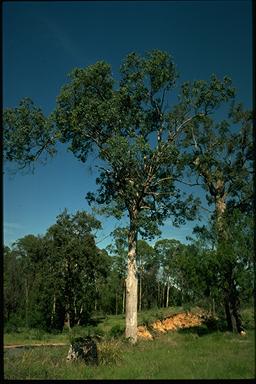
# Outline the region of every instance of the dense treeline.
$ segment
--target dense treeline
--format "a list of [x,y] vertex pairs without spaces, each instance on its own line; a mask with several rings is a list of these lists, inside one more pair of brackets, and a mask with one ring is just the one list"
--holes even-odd
[[[50,331],[61,330],[65,327],[88,324],[93,314],[119,314],[125,312],[125,279],[127,266],[126,257],[128,244],[126,228],[118,228],[113,233],[113,243],[103,250],[96,247],[93,231],[101,226],[100,222],[87,213],[79,211],[72,216],[66,210],[57,217],[56,223],[49,228],[44,236],[27,235],[14,243],[11,248],[4,246],[4,317],[6,330],[13,330],[20,326],[40,328]],[[237,210],[229,219],[230,243],[225,245],[225,259],[216,246],[214,227],[195,228],[195,238],[187,245],[173,239],[162,239],[155,242],[154,247],[144,240],[138,240],[137,248],[138,260],[138,310],[174,306],[199,305],[210,311],[213,315],[226,316],[228,327],[230,322],[225,306],[225,294],[228,284],[226,273],[227,268],[231,268],[232,272],[233,301],[238,312],[241,304],[251,304],[253,296],[253,254],[252,217],[242,214]]]

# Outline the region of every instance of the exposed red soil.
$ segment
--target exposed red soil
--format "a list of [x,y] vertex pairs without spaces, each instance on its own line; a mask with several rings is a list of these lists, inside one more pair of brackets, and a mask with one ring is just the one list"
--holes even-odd
[[[172,315],[168,317],[163,320],[157,320],[148,327],[153,329],[157,333],[165,333],[169,331],[175,331],[179,329],[193,327],[201,325],[203,322],[206,314],[200,310],[196,314],[191,312],[184,312]],[[137,334],[139,339],[153,339],[153,337],[149,330],[144,326],[139,326]]]

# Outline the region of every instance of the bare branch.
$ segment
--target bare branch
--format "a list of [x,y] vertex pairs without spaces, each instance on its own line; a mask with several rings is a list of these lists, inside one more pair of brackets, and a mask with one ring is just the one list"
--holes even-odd
[[145,194],[151,195],[153,196],[168,195],[173,194],[173,191],[159,192],[147,191],[149,192],[145,192]]
[[151,210],[153,208],[148,206],[144,205],[146,206],[141,206],[140,209],[147,209]]
[[167,177],[159,180],[153,184],[151,185],[154,186],[164,181],[169,180],[173,180],[173,177],[171,176],[169,177]]
[[174,180],[189,186],[200,186],[204,185],[201,183],[195,182],[197,183],[189,183],[182,180],[176,179],[172,179]]
[[175,132],[169,133],[168,141],[170,141],[174,140],[174,139],[185,125],[194,119],[195,117],[200,116],[204,116],[204,114],[202,113],[198,113],[200,114],[196,114],[192,116],[187,119],[181,124],[176,128]]

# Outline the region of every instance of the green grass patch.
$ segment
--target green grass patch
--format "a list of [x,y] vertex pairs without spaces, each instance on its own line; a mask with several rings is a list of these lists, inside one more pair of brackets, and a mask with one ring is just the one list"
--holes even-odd
[[[70,340],[75,337],[90,335],[102,335],[98,345],[100,366],[87,366],[82,362],[66,362],[69,346],[49,347],[45,346],[32,348],[4,350],[4,378],[9,379],[18,379],[22,380],[37,379],[60,379],[67,380],[78,379],[82,380],[89,379],[217,379],[253,379],[255,374],[255,362],[254,321],[252,309],[245,309],[242,313],[243,319],[248,323],[246,336],[224,332],[209,330],[206,325],[173,332],[158,336],[154,341],[139,341],[134,347],[122,338],[125,322],[124,315],[108,316],[93,326],[85,327],[74,327],[71,332],[65,332],[57,334],[51,334],[38,330],[29,330],[21,329],[16,333],[8,333],[4,335],[4,344],[62,343],[69,344]],[[157,310],[145,311],[138,314],[138,323],[152,322],[157,319],[161,319],[184,310],[182,307]]]
[[50,347],[10,350],[4,352],[4,378],[9,379],[131,379],[248,379],[254,377],[255,369],[254,359],[255,355],[254,333],[251,329],[244,337],[235,334],[216,332],[200,336],[195,333],[189,332],[185,333],[173,332],[163,335],[153,341],[140,341],[134,347],[120,340],[105,340],[98,344],[100,365],[96,367],[85,366],[84,362],[66,362],[68,346],[60,347]]

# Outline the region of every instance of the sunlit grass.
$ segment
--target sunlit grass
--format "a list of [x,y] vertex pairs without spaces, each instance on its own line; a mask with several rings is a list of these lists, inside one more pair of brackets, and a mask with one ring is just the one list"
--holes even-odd
[[[94,327],[75,327],[71,333],[50,334],[39,330],[23,330],[19,333],[4,334],[4,344],[63,343],[67,343],[67,346],[51,347],[40,347],[8,350],[4,350],[4,375],[6,379],[64,379],[68,380],[77,379],[176,379],[251,379],[255,377],[255,359],[254,324],[253,309],[247,309],[242,313],[247,326],[247,332],[245,336],[219,331],[209,332],[201,327],[191,329],[172,332],[159,336],[152,341],[139,341],[134,347],[120,338],[115,340],[110,337],[112,328],[117,326],[124,327],[125,323],[124,315],[108,316]],[[74,336],[85,335],[91,332],[102,333],[102,341],[98,343],[100,365],[96,367],[86,365],[82,362],[67,362],[66,358],[69,347],[70,338]],[[184,310],[181,308],[170,308],[158,310],[144,311],[138,315],[138,324],[153,321]]]
[[[255,355],[254,332],[250,330],[246,336],[217,332],[200,336],[194,333],[187,333],[171,332],[161,336],[153,341],[140,341],[135,347],[119,341],[104,341],[105,345],[99,353],[101,364],[97,367],[86,367],[83,362],[66,362],[68,347],[47,347],[24,350],[18,350],[4,351],[4,373],[6,379],[132,379],[234,379],[253,378],[255,371],[254,359]],[[107,358],[112,355],[112,360]]]

